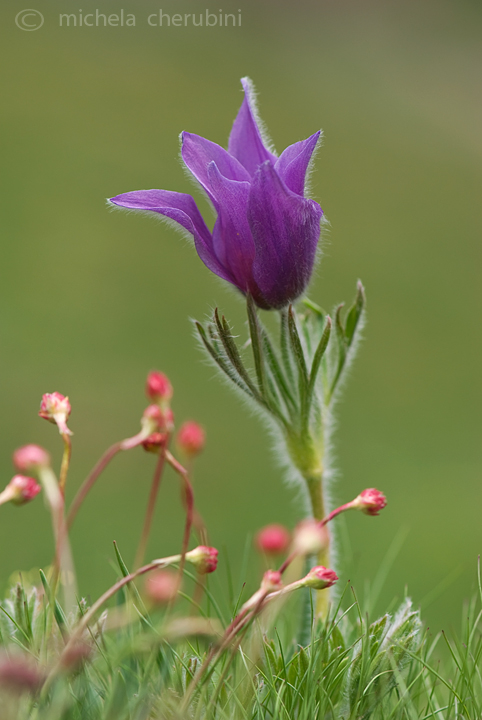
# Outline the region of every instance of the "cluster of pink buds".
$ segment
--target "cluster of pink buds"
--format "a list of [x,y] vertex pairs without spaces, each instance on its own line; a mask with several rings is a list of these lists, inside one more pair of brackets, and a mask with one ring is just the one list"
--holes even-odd
[[39,416],[57,425],[61,434],[67,435],[71,435],[72,433],[67,426],[67,421],[71,413],[71,406],[68,398],[57,392],[43,394],[40,407]]
[[203,574],[213,573],[216,570],[218,561],[218,551],[215,547],[199,546],[193,550],[186,553],[186,560],[194,565],[198,573]]

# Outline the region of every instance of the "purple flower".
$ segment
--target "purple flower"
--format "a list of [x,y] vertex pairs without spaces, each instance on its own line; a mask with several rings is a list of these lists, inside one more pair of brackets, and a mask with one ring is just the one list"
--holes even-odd
[[243,293],[250,293],[259,307],[267,309],[284,307],[304,292],[312,275],[323,212],[316,202],[304,197],[306,174],[314,151],[320,136],[319,132],[286,148],[279,158],[269,149],[259,126],[251,83],[246,77],[242,81],[245,96],[229,138],[228,151],[208,140],[187,132],[182,133],[182,160],[206,193],[218,215],[212,232],[208,229],[192,197],[186,194],[162,190],[148,190],[125,193],[110,199],[113,204],[129,209],[154,212],[174,221],[193,236],[199,257],[212,272],[234,285]]

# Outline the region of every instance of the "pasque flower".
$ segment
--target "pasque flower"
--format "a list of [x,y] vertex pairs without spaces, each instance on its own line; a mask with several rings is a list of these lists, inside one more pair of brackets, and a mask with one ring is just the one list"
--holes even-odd
[[246,77],[242,80],[245,96],[229,138],[228,150],[200,136],[186,132],[182,133],[182,160],[207,195],[218,215],[212,232],[208,229],[192,197],[186,194],[162,190],[145,190],[125,193],[110,199],[113,204],[127,209],[153,212],[175,222],[192,236],[200,258],[212,272],[235,286],[245,294],[250,293],[259,307],[267,309],[280,309],[300,296],[306,288],[312,273],[320,231],[320,223],[323,212],[317,203],[305,197],[305,180],[309,165],[320,136],[320,132],[289,146],[278,158],[268,146],[257,118],[255,102],[250,81]]

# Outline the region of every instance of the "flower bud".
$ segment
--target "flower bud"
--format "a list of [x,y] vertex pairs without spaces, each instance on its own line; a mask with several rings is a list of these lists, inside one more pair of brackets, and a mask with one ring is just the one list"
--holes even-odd
[[301,555],[314,555],[329,546],[329,536],[327,528],[321,525],[315,520],[311,519],[307,519],[298,524],[295,531],[294,542],[294,548],[295,552]]
[[57,392],[52,393],[47,393],[42,396],[42,399],[39,412],[39,416],[53,423],[57,422],[56,417],[61,416],[65,421],[69,418],[71,411],[71,406],[68,398]]
[[144,412],[141,422],[143,428],[150,429],[152,434],[158,432],[171,432],[174,426],[174,416],[170,408],[162,409],[157,405],[153,404],[148,406]]
[[186,421],[181,427],[178,433],[176,441],[179,447],[187,456],[192,457],[196,456],[204,449],[205,441],[205,433],[201,426],[193,421]]
[[169,380],[165,374],[157,371],[153,371],[148,374],[146,385],[146,394],[149,399],[156,403],[166,404],[167,405],[171,399],[173,394],[173,389]]
[[380,511],[386,506],[387,502],[385,496],[381,492],[374,488],[370,488],[364,490],[353,502],[353,507],[359,509],[366,514],[373,516],[378,515]]
[[143,448],[148,452],[159,454],[160,450],[166,442],[166,434],[164,433],[155,432],[150,435],[142,444]]
[[2,495],[10,500],[9,501],[17,505],[21,505],[33,500],[36,495],[41,491],[41,487],[34,478],[21,475],[15,475],[0,496]]
[[216,548],[205,546],[199,546],[185,555],[186,559],[196,567],[198,573],[203,574],[214,572],[217,568],[218,556],[218,551]]
[[71,645],[68,646],[61,656],[61,665],[64,670],[69,673],[74,673],[81,670],[86,661],[90,659],[93,654],[93,649],[87,642],[80,640]]
[[25,691],[35,692],[39,688],[43,681],[43,675],[30,659],[21,655],[13,655],[7,656],[2,654],[0,658],[0,685],[5,688],[11,691],[19,694]]
[[273,570],[269,570],[264,573],[263,578],[261,584],[261,590],[270,593],[275,592],[279,590],[283,587],[282,581],[282,577],[280,572]]
[[50,464],[50,456],[47,451],[37,445],[31,444],[22,447],[16,450],[13,455],[13,462],[15,466],[19,471],[24,472],[38,469],[42,467],[48,467]]
[[256,545],[258,550],[269,555],[274,555],[283,554],[287,549],[290,543],[290,533],[285,527],[279,524],[272,524],[263,528],[257,533],[256,540]]
[[301,582],[303,586],[319,590],[331,587],[338,579],[338,578],[335,572],[322,566],[314,566]]
[[151,602],[157,605],[163,605],[168,604],[176,598],[178,590],[178,579],[175,573],[167,570],[158,570],[150,575],[146,582],[146,593]]

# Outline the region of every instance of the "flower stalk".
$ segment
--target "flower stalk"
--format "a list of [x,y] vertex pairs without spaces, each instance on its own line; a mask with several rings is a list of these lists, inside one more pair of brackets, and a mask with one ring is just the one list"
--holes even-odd
[[[248,294],[247,299],[248,324],[252,356],[251,369],[237,344],[228,321],[216,309],[211,322],[196,325],[202,345],[219,369],[256,405],[261,408],[277,431],[285,452],[286,463],[303,485],[307,501],[307,515],[321,522],[329,510],[326,505],[326,447],[329,440],[331,412],[337,389],[352,356],[364,309],[365,299],[363,286],[359,281],[354,303],[342,319],[341,305],[335,310],[335,321],[314,303],[307,300],[297,313],[292,305],[280,311],[281,331],[278,339],[274,339],[262,324],[253,298]],[[317,613],[320,617],[326,617],[329,599],[327,593],[319,594]],[[331,567],[329,546],[327,545],[317,555],[316,564]]]

